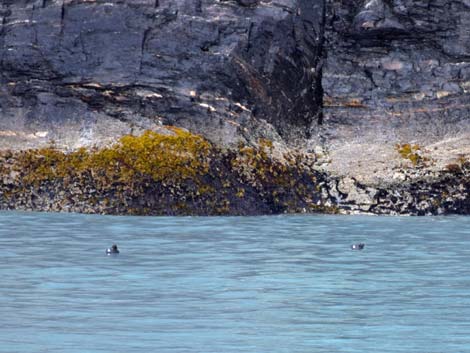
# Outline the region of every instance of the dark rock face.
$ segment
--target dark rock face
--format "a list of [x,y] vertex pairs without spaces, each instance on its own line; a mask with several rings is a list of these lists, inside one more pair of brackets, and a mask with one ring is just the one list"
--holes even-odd
[[323,88],[325,92],[325,130],[333,142],[372,139],[394,142],[412,140],[426,142],[459,133],[463,129],[468,131],[470,112],[469,98],[470,88],[470,5],[468,1],[433,0],[429,1],[399,0],[374,0],[366,1],[334,0],[329,3],[327,22],[327,57],[323,75]]
[[319,52],[321,48],[324,9],[321,1],[303,0],[136,0],[88,1],[82,0],[7,0],[0,3],[0,133],[1,147],[34,146],[51,139],[70,147],[95,143],[127,133],[134,129],[154,129],[162,124],[172,124],[189,128],[219,142],[236,141],[241,135],[249,139],[258,130],[264,129],[274,138],[278,134],[289,140],[308,136],[313,122],[320,115],[321,97]]
[[278,134],[290,141],[304,138],[317,129],[316,121],[325,121],[320,131],[329,142],[371,138],[389,141],[430,140],[468,129],[470,78],[470,5],[468,0],[442,0],[422,1],[400,0],[332,0],[325,9],[324,0],[114,0],[110,1],[60,0],[5,0],[0,3],[0,149],[21,144],[28,148],[52,139],[71,147],[110,139],[136,129],[156,128],[161,124],[173,124],[189,128],[219,142],[232,142],[243,136],[248,139],[263,134],[275,139]]
[[353,0],[333,0],[325,8],[323,0],[115,0],[111,1],[59,0],[2,1],[0,8],[0,118],[0,149],[21,143],[26,147],[53,140],[71,147],[103,141],[137,129],[157,128],[161,124],[172,124],[189,128],[219,142],[232,142],[243,136],[249,139],[261,134],[274,139],[279,135],[290,141],[307,137],[317,129],[316,121],[325,122],[318,132],[331,142],[370,138],[389,141],[430,140],[468,129],[470,78],[470,10],[469,1]]

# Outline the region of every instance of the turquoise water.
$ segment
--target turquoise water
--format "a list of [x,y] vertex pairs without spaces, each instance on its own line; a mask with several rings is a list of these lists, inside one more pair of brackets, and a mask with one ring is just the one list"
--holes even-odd
[[[177,352],[223,353],[238,352],[263,353],[326,352],[398,352],[417,353],[470,352],[470,217],[414,218],[323,216],[296,216],[209,218],[161,218],[117,217],[58,214],[7,213],[0,213],[0,352],[10,353]],[[116,242],[122,251],[118,256],[105,256],[105,248]],[[367,243],[364,251],[351,251],[349,245],[361,241]]]

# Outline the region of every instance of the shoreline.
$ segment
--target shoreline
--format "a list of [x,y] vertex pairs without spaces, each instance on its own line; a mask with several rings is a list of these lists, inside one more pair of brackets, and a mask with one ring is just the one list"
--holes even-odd
[[335,213],[337,209],[323,204],[320,191],[317,186],[325,176],[312,168],[314,156],[295,151],[286,152],[281,159],[273,157],[273,145],[268,141],[260,139],[258,146],[241,145],[231,149],[221,149],[202,137],[177,128],[172,128],[172,134],[160,134],[149,131],[140,136],[125,136],[112,147],[96,150],[80,149],[71,153],[65,153],[52,148],[15,152],[4,152],[1,157],[1,171],[2,179],[0,209],[12,209],[132,215],[252,215],[309,212]]
[[285,150],[281,154],[269,140],[260,140],[257,146],[240,145],[236,148],[222,149],[202,137],[177,128],[171,128],[172,134],[161,134],[149,131],[140,136],[126,136],[111,147],[91,150],[81,149],[67,153],[52,148],[0,153],[0,210],[71,212],[90,214],[169,216],[209,216],[222,215],[243,216],[310,213],[392,215],[427,215],[470,214],[470,181],[463,164],[447,171],[433,172],[422,170],[418,173],[413,171],[414,177],[400,182],[378,185],[363,184],[350,176],[334,176],[318,168],[320,161],[316,154],[293,150]]

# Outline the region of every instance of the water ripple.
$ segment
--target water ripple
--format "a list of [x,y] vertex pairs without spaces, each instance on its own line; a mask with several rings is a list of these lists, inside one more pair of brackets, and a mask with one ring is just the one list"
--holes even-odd
[[[235,217],[222,218],[120,217],[0,212],[0,314],[0,352],[17,353],[58,352],[62,353],[89,352],[231,353],[384,352],[428,353],[470,352],[470,306],[468,264],[470,260],[470,217],[415,218],[311,216]],[[116,242],[123,252],[117,256],[105,256],[104,249]],[[351,251],[349,245],[358,242],[366,243],[365,251]]]

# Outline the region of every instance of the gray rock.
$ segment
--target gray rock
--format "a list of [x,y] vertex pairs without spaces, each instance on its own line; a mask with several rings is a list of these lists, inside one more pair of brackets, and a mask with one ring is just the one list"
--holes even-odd
[[15,147],[27,148],[54,142],[60,147],[74,148],[81,145],[106,144],[122,134],[140,132],[145,129],[158,129],[164,124],[186,127],[222,144],[234,143],[240,139],[253,140],[264,137],[296,142],[312,135],[322,143],[331,144],[354,140],[429,141],[469,128],[468,94],[470,85],[470,16],[467,0],[435,0],[431,7],[421,1],[401,0],[386,1],[380,0],[329,2],[326,9],[324,0],[180,0],[166,1],[144,0],[78,1],[21,0],[2,2],[0,6],[0,71],[0,148]]
[[365,141],[415,141],[419,143],[434,141],[470,129],[470,110],[465,82],[470,82],[470,13],[468,9],[469,1],[459,0],[455,1],[439,0],[428,2],[408,0],[368,0],[331,2],[328,8],[328,18],[326,32],[326,50],[328,54],[323,73],[323,87],[325,95],[324,124],[322,131],[327,142],[334,145],[354,140]]
[[372,205],[376,204],[375,198],[377,193],[377,190],[373,188],[368,188],[366,189],[356,183],[356,181],[352,178],[347,177],[340,180],[338,184],[338,190],[342,193],[347,195],[345,202],[352,205],[359,205],[359,208],[364,211],[369,211],[371,206]]
[[211,0],[173,0],[169,1],[141,0],[71,1],[22,0],[18,1],[2,1],[0,5],[0,66],[0,131],[18,131],[30,133],[47,130],[48,138],[44,140],[11,138],[3,144],[8,147],[33,146],[53,140],[60,146],[71,147],[106,142],[120,135],[146,129],[157,129],[162,124],[183,126],[224,144],[243,139],[252,139],[264,134],[273,139],[280,136],[290,141],[307,137],[314,122],[321,112],[320,57],[323,23],[323,0],[274,0],[270,1],[246,0],[227,1]]

